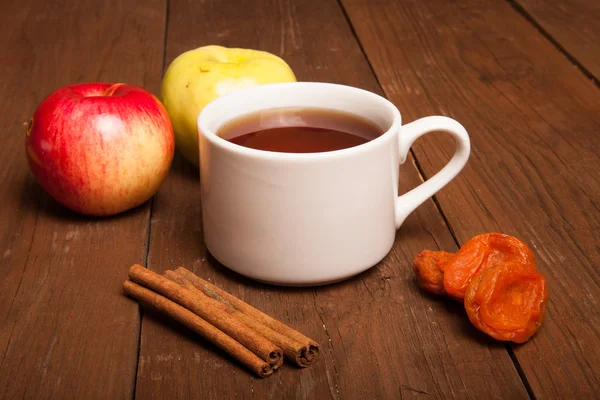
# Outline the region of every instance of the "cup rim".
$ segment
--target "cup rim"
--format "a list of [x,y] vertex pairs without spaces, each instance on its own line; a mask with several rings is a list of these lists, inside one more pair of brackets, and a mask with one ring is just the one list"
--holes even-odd
[[[197,132],[198,138],[202,135],[215,146],[241,155],[266,159],[303,161],[341,157],[367,152],[398,131],[401,125],[401,114],[397,107],[385,97],[370,91],[349,85],[321,82],[283,82],[266,84],[240,89],[212,100],[202,109],[197,118]],[[270,91],[279,87],[300,86],[309,86],[318,87],[328,87],[336,89],[349,89],[370,97],[375,101],[379,102],[390,111],[393,116],[392,123],[386,131],[374,139],[362,144],[348,148],[323,152],[301,153],[277,152],[250,148],[233,143],[221,137],[207,127],[207,119],[213,109],[220,106],[236,96],[242,96],[246,93],[256,91]]]

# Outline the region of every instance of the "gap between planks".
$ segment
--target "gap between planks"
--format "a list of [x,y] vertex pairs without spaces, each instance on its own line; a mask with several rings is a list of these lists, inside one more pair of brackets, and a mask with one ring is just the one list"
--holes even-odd
[[[590,72],[565,50],[548,34],[544,31],[542,27],[517,4],[512,0],[507,0],[514,8],[520,14],[538,30],[545,37],[563,54],[574,64],[590,79],[598,86],[598,83]],[[345,7],[341,0],[337,1],[347,22],[350,27],[352,34],[356,39],[358,44],[381,91],[385,94],[385,91],[366,53],[360,38],[356,32]],[[532,400],[536,399],[530,384],[517,358],[511,345],[508,342],[505,347],[508,354],[529,396]],[[436,208],[443,219],[444,223],[458,248],[462,247],[461,246],[452,227],[439,202],[435,194],[432,198]],[[411,147],[410,152],[413,158],[415,166],[422,181],[424,181],[428,179],[413,149]]]
[[595,77],[593,73],[588,69],[573,55],[554,38],[524,7],[519,4],[518,0],[506,0],[519,15],[520,15],[529,23],[563,55],[567,58],[568,61],[572,64],[597,86],[600,88],[600,77]]
[[[139,330],[137,348],[137,357],[135,365],[135,374],[134,385],[132,393],[132,399],[136,400],[136,395],[138,379],[139,365],[141,353],[142,335],[143,326],[142,322],[144,315],[144,311],[142,306],[138,304],[139,314]],[[149,214],[146,229],[146,236],[143,260],[143,265],[147,268],[148,264],[150,248],[152,221],[152,217],[154,206],[154,195],[151,200]],[[167,44],[168,36],[169,15],[170,7],[170,0],[165,0],[164,27],[163,52],[161,75],[164,75],[166,67]]]

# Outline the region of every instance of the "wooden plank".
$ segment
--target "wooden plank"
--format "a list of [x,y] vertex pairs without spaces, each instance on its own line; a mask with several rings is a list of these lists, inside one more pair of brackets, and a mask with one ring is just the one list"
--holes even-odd
[[600,2],[593,0],[571,0],[563,2],[551,2],[536,0],[514,0],[515,7],[529,18],[536,22],[547,35],[567,53],[575,59],[578,63],[595,77],[597,83],[600,79]]
[[[411,265],[413,256],[424,248],[453,248],[454,242],[432,201],[425,204],[407,220],[390,255],[377,267],[349,281],[326,287],[300,289],[282,288],[259,284],[232,273],[210,258],[203,243],[198,170],[179,158],[163,190],[155,199],[151,230],[149,267],[157,272],[182,265],[321,342],[322,358],[313,368],[302,370],[286,366],[266,380],[258,380],[203,341],[163,320],[144,313],[136,398],[202,397],[207,398],[392,398],[428,395],[434,398],[456,398],[492,396],[507,398],[527,398],[527,393],[504,347],[492,344],[466,322],[459,305],[450,305],[422,295],[415,285]],[[191,2],[172,0],[170,4],[167,51],[168,62],[184,51],[207,44],[263,49],[279,55],[289,62],[300,80],[329,81],[347,84],[381,92],[339,6],[335,1],[259,1],[231,7],[224,1]],[[402,190],[414,187],[420,180],[411,158],[402,168]]]
[[[407,121],[432,113],[450,115],[465,124],[472,137],[472,157],[461,178],[436,197],[460,244],[478,233],[500,230],[521,238],[531,245],[537,257],[539,268],[548,279],[550,295],[547,317],[541,330],[528,344],[510,347],[536,398],[593,398],[600,388],[600,337],[599,333],[600,261],[597,234],[600,230],[599,197],[600,144],[599,135],[600,93],[597,87],[578,71],[506,2],[481,3],[477,0],[384,2],[375,4],[358,0],[345,0],[345,7],[379,80],[389,98],[403,110]],[[442,166],[453,146],[447,137],[424,137],[415,147],[416,157],[426,176],[430,176]]]
[[25,158],[24,137],[27,122],[39,102],[54,89],[71,83],[97,80],[130,82],[157,91],[162,67],[165,1],[152,0],[140,5],[132,1],[77,1],[47,2],[40,0],[3,1],[0,19],[4,35],[0,50],[0,93],[1,146],[0,191],[4,199],[0,212],[0,388],[0,398],[132,398],[136,370],[140,320],[138,306],[121,295],[121,286],[130,264],[144,261],[149,217],[149,204],[115,218],[86,218],[67,211],[44,194],[29,173]]

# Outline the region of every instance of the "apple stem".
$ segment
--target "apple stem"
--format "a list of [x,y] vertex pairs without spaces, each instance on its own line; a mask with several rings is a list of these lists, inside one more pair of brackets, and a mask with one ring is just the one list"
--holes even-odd
[[111,96],[121,87],[125,85],[124,83],[118,83],[111,86],[105,91],[103,95],[106,96]]
[[29,121],[28,126],[26,132],[26,136],[30,136],[34,121],[34,117],[32,116]]

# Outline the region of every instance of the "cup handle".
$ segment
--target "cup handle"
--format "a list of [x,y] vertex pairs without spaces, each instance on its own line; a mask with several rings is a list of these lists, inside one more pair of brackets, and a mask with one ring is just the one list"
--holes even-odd
[[464,167],[469,157],[470,151],[470,140],[465,128],[459,123],[451,118],[439,116],[431,116],[422,118],[401,127],[399,137],[399,151],[401,164],[405,162],[409,150],[415,140],[427,133],[435,131],[440,131],[449,133],[454,137],[456,145],[454,156],[439,172],[412,190],[398,197],[396,204],[396,228],[400,227],[408,215],[452,180]]

